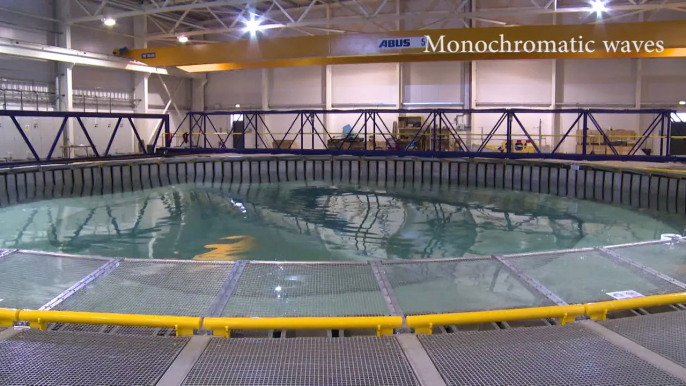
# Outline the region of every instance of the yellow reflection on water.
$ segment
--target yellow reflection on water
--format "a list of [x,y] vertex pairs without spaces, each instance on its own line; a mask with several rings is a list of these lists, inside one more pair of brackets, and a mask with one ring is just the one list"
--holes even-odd
[[242,259],[242,255],[254,249],[256,244],[254,236],[242,235],[236,235],[223,238],[220,240],[228,240],[228,243],[204,245],[204,247],[212,250],[196,256],[192,260],[205,261],[230,261]]

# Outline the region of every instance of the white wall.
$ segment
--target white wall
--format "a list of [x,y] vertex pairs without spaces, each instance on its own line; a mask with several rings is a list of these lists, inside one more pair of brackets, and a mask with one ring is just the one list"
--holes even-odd
[[315,107],[320,108],[324,106],[324,84],[325,68],[321,66],[314,67],[291,67],[268,69],[271,73],[269,85],[269,104],[270,108],[276,108],[285,107],[294,108]]
[[207,77],[207,84],[205,90],[205,104],[207,110],[219,110],[234,109],[236,104],[240,104],[242,108],[261,108],[262,96],[262,69],[249,69],[249,70],[209,73]]
[[578,104],[584,106],[591,105],[613,107],[634,107],[635,98],[636,60],[616,59],[607,59],[599,60],[565,60],[562,64],[563,72],[562,76],[564,82],[562,102],[568,105]]
[[414,63],[403,63],[402,68],[402,76],[404,92],[403,103],[409,103],[430,104],[434,103],[459,104],[464,102],[464,66],[462,62],[416,62]]
[[[552,108],[635,108],[674,107],[679,100],[686,100],[686,59],[642,59],[640,67],[637,58],[611,60],[560,60],[556,66],[554,60],[485,61],[473,62],[473,84],[465,84],[465,64],[460,62],[422,62],[401,64],[400,81],[397,64],[340,65],[331,67],[331,104],[334,109],[395,108],[401,96],[404,108],[448,107],[453,108],[469,107],[472,102],[477,109],[509,108],[547,109]],[[320,108],[325,101],[325,68],[318,67],[268,69],[266,97],[269,108]],[[262,70],[245,70],[209,74],[206,98],[206,109],[232,109],[236,103],[250,107],[259,107],[262,103]],[[577,114],[561,114],[558,120],[552,113],[518,113],[521,124],[533,138],[550,151],[575,119]],[[653,116],[596,114],[595,118],[602,129],[625,129],[643,133]],[[472,120],[472,142],[480,143],[481,132],[487,135],[500,117],[499,113],[475,113]],[[271,115],[266,117],[267,125],[277,138],[284,134],[296,116],[292,115]],[[332,134],[340,134],[345,124],[354,125],[358,114],[335,114],[324,121]],[[489,145],[499,146],[507,129],[504,122]],[[512,124],[512,134],[517,139],[527,139],[515,120]],[[567,138],[561,151],[575,152],[575,138]],[[390,130],[398,114],[381,114]],[[312,140],[308,132],[303,145],[308,149]],[[473,101],[465,98],[471,85]],[[353,131],[363,131],[361,121]],[[297,130],[293,130],[286,139],[293,139]],[[323,146],[315,135],[315,147]],[[449,118],[453,124],[455,115],[451,114]],[[589,120],[588,127],[594,130],[594,126]],[[576,134],[576,127],[570,134]]]
[[551,79],[553,61],[549,60],[521,60],[499,61],[480,61],[475,63],[476,81],[475,93],[476,97],[476,107],[529,106],[549,107],[551,103],[552,77]]
[[398,81],[395,64],[381,63],[379,64],[341,65],[332,66],[332,103],[334,108],[339,107],[358,106],[371,107],[377,105],[395,105],[397,101]]
[[54,1],[50,0],[3,0],[1,4],[3,8],[14,10],[20,13],[2,12],[0,12],[0,38],[4,38],[43,44],[55,44],[54,36],[49,31],[54,30],[54,25],[51,21],[24,16],[21,13],[36,15],[45,18],[52,18],[54,15]]

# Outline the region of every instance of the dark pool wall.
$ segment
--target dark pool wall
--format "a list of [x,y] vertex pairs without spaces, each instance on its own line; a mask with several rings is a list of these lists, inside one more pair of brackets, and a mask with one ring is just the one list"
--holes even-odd
[[420,184],[468,186],[527,191],[579,198],[686,215],[686,183],[679,176],[653,172],[632,170],[621,170],[605,167],[524,161],[401,158],[266,156],[259,157],[191,157],[36,166],[0,170],[0,207],[15,203],[60,197],[91,195],[129,191],[180,183],[207,182],[222,184],[279,182],[284,181],[330,181],[334,183],[371,184],[389,186]]

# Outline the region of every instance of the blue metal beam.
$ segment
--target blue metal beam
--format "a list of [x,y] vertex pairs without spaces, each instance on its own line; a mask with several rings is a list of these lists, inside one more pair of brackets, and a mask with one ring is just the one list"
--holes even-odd
[[47,117],[76,118],[134,118],[157,119],[164,119],[169,116],[166,114],[152,114],[130,113],[109,113],[87,112],[80,112],[40,111],[18,110],[0,110],[0,116],[17,117]]
[[339,151],[324,149],[307,150],[299,149],[195,149],[172,148],[159,150],[167,155],[184,154],[223,154],[227,153],[244,154],[281,154],[304,155],[338,155],[383,157],[387,156],[441,158],[481,158],[504,159],[556,159],[578,161],[586,160],[591,161],[640,161],[663,162],[686,162],[686,157],[668,156],[643,156],[637,155],[633,156],[623,155],[616,156],[612,155],[554,154],[542,153],[513,153],[509,154],[497,152],[488,153],[476,152],[447,152],[413,151],[365,150],[343,150]]
[[52,144],[49,152],[46,159],[50,160],[59,140],[67,123],[68,119],[67,117],[63,118],[63,119],[59,129]]
[[422,113],[426,114],[437,113],[473,114],[502,113],[510,112],[515,113],[577,113],[586,112],[602,114],[648,114],[671,113],[676,111],[671,109],[604,109],[590,108],[586,109],[582,108],[558,109],[532,109],[516,108],[510,109],[504,108],[482,109],[442,109],[355,109],[347,110],[335,109],[327,110],[323,109],[281,110],[273,110],[265,111],[261,110],[213,111],[201,112],[197,111],[189,112],[189,114],[214,115],[245,114],[259,114],[272,115],[295,114],[310,114],[314,113],[325,114],[352,114],[377,113]]
[[21,126],[14,115],[10,115],[10,117],[14,124],[16,128],[22,137],[29,149],[33,155],[36,161],[40,161],[40,158],[25,133]]

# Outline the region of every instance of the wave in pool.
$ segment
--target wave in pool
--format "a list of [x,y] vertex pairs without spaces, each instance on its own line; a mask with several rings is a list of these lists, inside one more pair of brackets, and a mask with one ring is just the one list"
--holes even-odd
[[207,184],[181,184],[147,190],[87,197],[62,198],[16,205],[0,209],[0,247],[17,248],[102,256],[164,259],[229,260],[322,261],[447,258],[474,255],[507,254],[608,245],[658,239],[662,233],[682,233],[686,220],[678,216],[544,194],[479,188],[424,186],[401,188],[289,182],[284,183],[219,186]]

